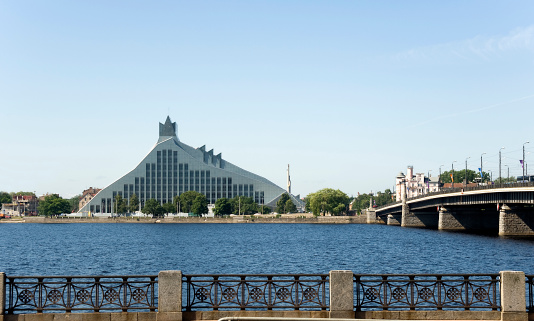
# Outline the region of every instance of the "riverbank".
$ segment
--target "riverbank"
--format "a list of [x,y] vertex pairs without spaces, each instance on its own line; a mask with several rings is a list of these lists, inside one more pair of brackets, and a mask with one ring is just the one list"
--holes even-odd
[[1,219],[0,223],[50,223],[54,224],[69,223],[164,223],[179,223],[268,223],[292,223],[315,224],[361,224],[366,223],[366,217],[362,215],[356,216],[323,216],[315,217],[309,214],[285,214],[287,215],[276,216],[272,215],[252,216],[204,217],[167,217],[158,219],[146,217],[92,217],[88,218],[64,217],[51,218],[39,217],[28,217],[8,219]]

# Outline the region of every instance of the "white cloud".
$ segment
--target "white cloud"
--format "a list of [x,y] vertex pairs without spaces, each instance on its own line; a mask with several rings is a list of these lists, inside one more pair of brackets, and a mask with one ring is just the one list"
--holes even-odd
[[519,51],[534,51],[534,25],[523,28],[518,28],[508,33],[509,35],[488,37],[478,36],[463,41],[440,44],[410,49],[394,55],[394,59],[398,61],[404,61],[409,60],[434,62],[435,61],[450,61],[451,59],[491,61],[505,53]]

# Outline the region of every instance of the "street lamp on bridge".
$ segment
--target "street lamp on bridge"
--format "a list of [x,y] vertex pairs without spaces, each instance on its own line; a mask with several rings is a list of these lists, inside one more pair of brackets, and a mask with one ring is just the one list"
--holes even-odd
[[509,178],[510,177],[509,174],[509,165],[505,165],[507,164],[503,165],[507,167],[507,183],[510,183]]
[[528,141],[523,144],[523,151],[522,168],[522,180],[524,183],[525,177],[525,144],[527,144],[530,142]]
[[504,149],[505,149],[505,147],[501,147],[499,151],[499,183],[502,184],[501,168],[501,150]]
[[431,170],[428,170],[428,174],[427,187],[427,194],[430,193],[430,172],[433,170],[429,169]]
[[467,187],[467,181],[468,183],[467,178],[467,160],[471,158],[469,157],[467,157],[465,161],[465,187]]
[[438,185],[438,191],[441,190],[441,177],[442,173],[441,171],[441,167],[445,166],[444,165],[440,165],[439,170]]
[[456,160],[452,162],[451,169],[451,188],[454,188],[454,164],[456,161]]
[[481,154],[480,173],[481,177],[481,183],[483,183],[483,158],[482,156],[487,153],[485,153],[485,152]]

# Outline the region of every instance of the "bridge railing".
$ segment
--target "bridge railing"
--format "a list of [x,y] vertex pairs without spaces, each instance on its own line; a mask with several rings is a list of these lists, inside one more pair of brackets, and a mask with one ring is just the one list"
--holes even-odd
[[526,279],[525,283],[526,287],[526,295],[527,311],[531,313],[534,313],[534,275],[526,275]]
[[147,275],[145,276],[27,276],[6,277],[6,314],[22,313],[63,312],[89,312],[120,311],[124,312],[136,310],[155,311],[157,307],[157,275]]
[[248,275],[238,274],[236,275],[184,275],[182,280],[185,293],[183,305],[185,311],[199,310],[252,310],[256,309],[277,310],[325,310],[329,307],[328,296],[328,274],[298,274],[276,275]]
[[370,310],[491,310],[495,311],[500,310],[499,274],[449,274],[435,275],[431,274],[409,275],[360,275],[354,274],[355,292],[355,311]]
[[[525,182],[523,183],[497,184],[485,185],[480,185],[475,187],[457,188],[443,188],[438,191],[420,195],[413,197],[407,198],[407,200],[414,200],[436,195],[440,195],[454,193],[471,191],[495,189],[506,188],[530,187],[534,187],[534,182]],[[377,207],[376,210],[397,204],[401,204],[401,201],[397,201],[395,202],[383,205]]]

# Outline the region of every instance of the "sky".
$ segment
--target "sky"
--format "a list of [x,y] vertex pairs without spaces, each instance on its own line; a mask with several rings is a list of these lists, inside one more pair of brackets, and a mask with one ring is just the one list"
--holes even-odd
[[500,148],[502,176],[520,176],[523,153],[534,174],[534,27],[534,1],[363,1],[260,1],[67,1],[5,0],[0,2],[0,191],[15,192],[57,193],[68,199],[91,187],[103,188],[136,167],[157,142],[160,125],[168,116],[177,123],[179,140],[194,147],[205,145],[228,161],[285,187],[287,164],[291,167],[292,193],[304,196],[324,188],[339,189],[350,196],[393,188],[397,174],[412,164],[415,172],[437,176],[442,171],[465,168],[477,170],[483,154],[483,169],[498,177]]

